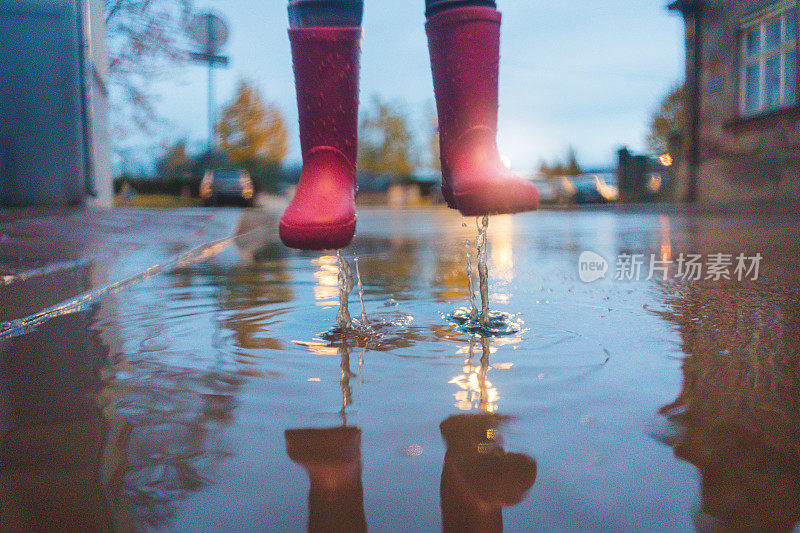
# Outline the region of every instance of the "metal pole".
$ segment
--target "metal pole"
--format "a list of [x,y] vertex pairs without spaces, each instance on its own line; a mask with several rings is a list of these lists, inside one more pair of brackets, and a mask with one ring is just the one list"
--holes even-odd
[[209,62],[208,73],[208,110],[209,128],[208,147],[211,161],[213,162],[213,152],[216,144],[215,125],[214,87],[213,64],[210,60]]
[[94,171],[92,137],[93,120],[91,105],[91,77],[92,59],[89,55],[90,50],[89,35],[91,28],[90,12],[85,0],[77,1],[78,21],[79,56],[78,54],[80,90],[83,145],[83,175],[84,188],[80,195],[82,200],[85,195],[97,196],[93,178]]
[[211,59],[212,53],[212,16],[206,16],[207,45],[206,53],[209,57],[208,62],[208,107],[209,129],[209,170],[213,171],[214,163],[215,133],[215,120],[214,95],[213,60]]

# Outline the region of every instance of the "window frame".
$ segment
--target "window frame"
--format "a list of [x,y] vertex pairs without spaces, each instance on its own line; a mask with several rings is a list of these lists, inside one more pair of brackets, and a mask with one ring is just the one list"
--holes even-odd
[[[797,6],[791,6],[781,10],[766,14],[741,26],[739,48],[739,115],[745,118],[761,115],[796,106],[798,102],[798,72],[800,71],[797,58],[800,41],[798,37],[798,25],[800,19]],[[779,91],[777,105],[767,105],[767,61],[777,56],[779,60]],[[758,66],[758,102],[752,110],[748,108],[749,93],[748,80],[748,70],[753,65]],[[794,98],[787,101],[787,69],[788,57],[793,51],[795,56],[794,77]],[[767,35],[767,26],[777,18],[780,24],[778,44],[766,49]],[[758,32],[759,45],[757,52],[750,54],[748,48],[751,33],[756,28]],[[788,34],[788,15],[793,13],[795,21],[795,32],[793,37]]]

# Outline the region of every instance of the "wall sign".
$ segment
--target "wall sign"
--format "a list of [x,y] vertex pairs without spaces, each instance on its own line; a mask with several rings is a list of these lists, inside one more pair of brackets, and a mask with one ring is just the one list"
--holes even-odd
[[724,91],[724,80],[723,76],[715,76],[710,78],[707,84],[707,91],[711,94],[716,94]]

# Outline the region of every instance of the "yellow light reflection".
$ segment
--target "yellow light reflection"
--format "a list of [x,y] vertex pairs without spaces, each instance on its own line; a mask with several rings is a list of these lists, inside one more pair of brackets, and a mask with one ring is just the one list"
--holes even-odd
[[491,382],[485,378],[485,373],[481,371],[481,367],[467,365],[464,369],[464,373],[451,379],[448,383],[457,385],[461,389],[454,394],[456,400],[455,407],[460,410],[465,411],[478,410],[489,413],[497,412],[497,402],[500,398],[497,390]]
[[315,298],[318,306],[335,305],[338,303],[338,276],[339,270],[337,257],[332,255],[325,255],[312,260],[312,264],[318,268],[313,274],[316,283],[313,290]]
[[[498,346],[517,344],[521,343],[522,338],[517,336],[515,337],[500,337],[493,339],[493,343]],[[492,353],[493,353],[498,349],[494,346]]]
[[[513,281],[514,276],[514,268],[513,245],[514,234],[513,219],[511,215],[502,215],[492,217],[490,223],[488,236],[491,252],[491,271],[494,278],[507,282]],[[501,292],[492,296],[499,300],[503,297]]]
[[[472,364],[476,340],[474,337],[469,346],[458,349],[458,354],[467,354],[462,373],[450,379],[448,383],[456,386],[460,389],[454,393],[455,402],[454,406],[458,409],[464,411],[478,410],[487,413],[493,413],[497,411],[498,407],[497,403],[500,398],[497,388],[486,377],[487,372],[493,367],[489,364],[489,356],[497,347],[490,346],[489,339],[481,337],[482,355],[479,365]],[[507,369],[512,367],[511,363],[499,363],[495,368]]]
[[338,353],[338,349],[336,346],[332,346],[324,342],[293,340],[292,343],[305,347],[313,354],[318,355],[334,355]]
[[660,248],[660,257],[661,261],[672,261],[671,232],[669,217],[663,215],[659,218],[661,239]]
[[[473,352],[473,348],[469,346],[464,346],[460,348],[455,352],[459,355],[469,355]],[[497,353],[497,346],[489,346],[489,353]],[[501,337],[495,340],[503,340]]]

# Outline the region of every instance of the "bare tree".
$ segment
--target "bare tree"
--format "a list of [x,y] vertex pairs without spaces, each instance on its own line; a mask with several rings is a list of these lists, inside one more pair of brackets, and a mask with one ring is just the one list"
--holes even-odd
[[188,44],[187,29],[193,14],[193,0],[105,0],[105,6],[109,67],[109,84],[112,127],[116,136],[129,134],[136,130],[151,133],[153,126],[161,121],[154,104],[156,98],[149,86],[173,67],[186,61]]

